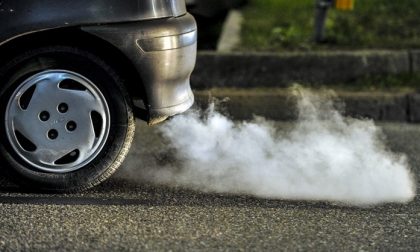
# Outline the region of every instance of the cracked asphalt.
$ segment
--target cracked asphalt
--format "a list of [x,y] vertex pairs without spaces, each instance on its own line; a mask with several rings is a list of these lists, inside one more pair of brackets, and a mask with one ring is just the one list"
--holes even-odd
[[[148,160],[163,141],[153,128],[148,128],[139,122],[136,138],[132,151],[122,169],[108,181],[93,189],[82,193],[61,195],[49,194],[36,194],[23,191],[5,179],[0,179],[0,251],[159,251],[221,250],[226,251],[288,251],[292,250],[371,251],[418,251],[420,244],[420,199],[417,195],[415,200],[407,204],[389,204],[368,208],[359,208],[321,202],[273,200],[259,199],[247,196],[202,193],[180,188],[172,188],[150,184],[137,178],[127,171],[138,165],[148,165]],[[381,125],[387,137],[388,144],[392,150],[407,154],[419,188],[420,166],[420,125],[410,124],[386,123]],[[288,123],[277,123],[279,128],[288,127]]]

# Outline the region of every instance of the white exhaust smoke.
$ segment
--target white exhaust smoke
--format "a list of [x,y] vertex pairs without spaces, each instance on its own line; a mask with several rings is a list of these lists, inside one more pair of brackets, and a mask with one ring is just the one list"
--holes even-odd
[[407,162],[405,155],[392,153],[383,143],[381,131],[369,120],[361,120],[343,117],[333,107],[333,103],[329,98],[315,95],[304,89],[294,87],[294,93],[298,99],[299,119],[287,132],[278,132],[275,128],[274,123],[258,118],[251,122],[236,123],[210,108],[206,113],[192,112],[177,117],[159,128],[165,138],[169,140],[170,146],[174,150],[178,165],[167,165],[163,167],[152,167],[142,174],[150,181],[162,184],[186,187],[201,191],[252,195],[262,198],[330,201],[356,205],[370,205],[388,202],[407,202],[415,198],[415,183]]

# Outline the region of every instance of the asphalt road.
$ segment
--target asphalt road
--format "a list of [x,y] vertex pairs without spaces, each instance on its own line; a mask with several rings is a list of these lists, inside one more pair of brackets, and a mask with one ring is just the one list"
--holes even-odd
[[[3,179],[0,188],[0,251],[41,250],[61,251],[66,250],[88,251],[97,250],[137,251],[146,250],[156,251],[167,250],[179,251],[198,250],[252,250],[256,251],[301,250],[325,250],[392,251],[397,250],[414,251],[420,248],[420,199],[417,195],[414,201],[406,205],[390,204],[368,208],[347,207],[329,203],[257,199],[253,197],[202,193],[189,190],[152,185],[140,180],[127,171],[135,165],[146,165],[151,156],[158,150],[162,140],[156,132],[139,124],[135,146],[123,169],[107,182],[90,191],[78,194],[60,195],[34,194],[23,191]],[[396,151],[406,153],[417,177],[417,186],[419,189],[420,165],[420,125],[396,124],[383,124],[390,147]],[[280,123],[278,127],[288,127]]]

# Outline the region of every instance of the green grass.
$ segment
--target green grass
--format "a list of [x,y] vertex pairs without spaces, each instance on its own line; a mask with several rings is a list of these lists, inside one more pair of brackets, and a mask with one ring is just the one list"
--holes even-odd
[[315,0],[250,0],[248,5],[243,9],[244,21],[242,32],[242,43],[238,50],[267,51],[333,49],[354,49],[377,48],[387,49],[420,48],[420,0],[356,0],[355,9],[349,12],[330,9],[326,24],[326,43],[320,45],[313,42],[313,31]]

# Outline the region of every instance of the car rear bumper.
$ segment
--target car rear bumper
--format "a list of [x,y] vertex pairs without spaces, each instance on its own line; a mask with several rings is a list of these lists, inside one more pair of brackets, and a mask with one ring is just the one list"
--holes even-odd
[[189,13],[180,17],[154,20],[130,23],[105,25],[84,27],[82,29],[106,40],[121,50],[133,63],[138,72],[141,77],[146,96],[144,102],[146,111],[148,116],[147,120],[149,124],[155,124],[160,122],[171,116],[184,112],[194,103],[194,97],[190,85],[190,76],[195,65],[197,40],[197,30],[195,20]]

